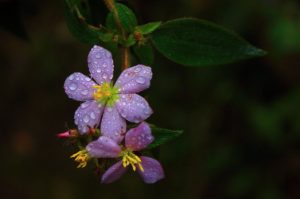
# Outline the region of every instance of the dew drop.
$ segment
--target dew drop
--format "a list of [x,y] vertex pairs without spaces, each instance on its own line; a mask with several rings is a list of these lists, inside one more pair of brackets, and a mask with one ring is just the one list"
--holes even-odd
[[83,119],[84,122],[87,123],[89,122],[89,116],[87,115],[85,115]]
[[98,62],[96,61],[94,61],[94,64],[98,64]]
[[103,68],[107,67],[107,63],[104,62],[102,65]]
[[138,73],[139,71],[140,73],[141,67],[136,67],[134,70],[134,72]]
[[83,95],[87,95],[88,94],[88,90],[84,90],[80,93]]
[[146,108],[143,110],[145,114],[150,114],[151,113],[150,109]]
[[138,77],[136,80],[136,82],[140,84],[144,84],[145,82],[145,78],[141,77]]
[[81,103],[81,108],[85,108],[89,106],[89,104],[87,103],[83,103],[82,105]]
[[101,69],[98,68],[96,71],[97,73],[101,73]]
[[74,75],[73,74],[69,76],[69,80],[73,80],[74,79]]
[[111,58],[111,54],[109,52],[105,52],[105,54],[107,58]]
[[107,79],[107,77],[108,77],[106,73],[103,73],[102,77],[103,79]]
[[75,83],[71,83],[69,86],[69,89],[73,91],[77,89],[77,85]]
[[92,112],[91,111],[90,116],[92,119],[96,119],[96,116],[94,112]]

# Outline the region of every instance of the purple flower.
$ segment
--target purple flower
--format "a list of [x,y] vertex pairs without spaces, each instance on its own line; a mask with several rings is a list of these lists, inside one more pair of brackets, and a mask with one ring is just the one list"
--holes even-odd
[[111,81],[113,77],[113,71],[114,67],[111,53],[102,47],[94,46],[89,53],[88,58],[88,66],[91,76],[95,81],[79,72],[73,73],[65,80],[64,87],[66,94],[72,99],[83,102],[76,111],[74,116],[75,122],[81,134],[87,133],[90,127],[97,127],[101,120],[101,131],[102,135],[106,136],[119,143],[122,139],[126,130],[126,124],[125,119],[131,122],[138,123],[148,118],[153,112],[148,103],[144,98],[136,94],[137,93],[149,87],[152,76],[151,68],[143,65],[137,65],[124,70],[114,85],[112,85]]
[[134,153],[147,147],[154,139],[151,133],[151,130],[148,124],[143,122],[138,126],[131,129],[126,133],[125,138],[125,146],[121,146],[115,141],[105,136],[98,137],[99,139],[88,144],[86,148],[85,154],[88,154],[89,158],[121,158],[121,160],[112,166],[103,174],[102,179],[102,183],[109,183],[113,182],[118,179],[125,173],[130,165],[134,171],[138,170],[137,171],[146,183],[154,183],[163,178],[164,178],[164,172],[162,168],[160,163],[156,160],[149,157],[141,156],[139,157]]

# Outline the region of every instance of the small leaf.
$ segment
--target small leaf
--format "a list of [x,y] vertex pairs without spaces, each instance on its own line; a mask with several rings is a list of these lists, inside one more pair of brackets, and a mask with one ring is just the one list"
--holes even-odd
[[81,1],[77,0],[66,0],[64,1],[65,13],[65,18],[69,29],[72,34],[78,39],[83,42],[91,44],[96,44],[102,41],[104,42],[111,41],[113,37],[113,34],[106,31],[102,28],[93,26],[94,25],[88,24],[86,17],[89,14],[86,11],[81,8]]
[[[131,9],[124,5],[119,3],[116,3],[115,5],[119,16],[120,22],[122,26],[125,30],[127,33],[131,33],[137,25],[137,20],[135,15]],[[115,20],[113,12],[110,12],[107,17],[106,20],[106,24],[107,28],[111,29],[118,30]]]
[[139,62],[139,63],[144,64],[149,66],[153,64],[154,58],[153,52],[153,48],[150,43],[147,43],[143,44],[137,44],[133,46],[133,51],[137,58]]
[[152,125],[151,124],[152,135],[153,135],[155,139],[154,140],[147,148],[148,149],[152,149],[166,143],[166,142],[170,141],[174,139],[183,133],[183,131],[181,130],[172,130],[159,128]]
[[160,20],[159,22],[152,22],[142,25],[136,27],[136,30],[140,32],[140,33],[144,35],[147,34],[151,33],[157,29],[161,24]]
[[156,31],[152,33],[152,40],[154,45],[158,51],[171,60],[182,65],[195,66],[215,65],[231,63],[237,61],[255,57],[262,56],[266,54],[263,50],[256,48],[234,33],[220,26],[207,21],[191,18],[184,18],[182,19],[178,19],[167,22],[160,26]]

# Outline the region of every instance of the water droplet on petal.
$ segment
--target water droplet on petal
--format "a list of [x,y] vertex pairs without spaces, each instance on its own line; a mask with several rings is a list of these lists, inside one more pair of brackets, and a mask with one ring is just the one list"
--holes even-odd
[[94,61],[94,64],[98,64],[98,62],[96,61]]
[[140,73],[141,67],[136,67],[134,70],[134,72],[138,73],[139,71]]
[[105,52],[106,57],[109,58],[111,57],[111,54],[109,52]]
[[88,90],[84,90],[80,93],[83,95],[87,95],[88,94]]
[[103,79],[107,79],[107,77],[108,77],[106,73],[103,73],[102,77]]
[[73,80],[74,79],[74,75],[73,74],[69,76],[69,80]]
[[85,80],[88,82],[92,80],[88,77],[85,77]]
[[146,114],[150,114],[151,113],[150,109],[146,108],[144,110],[145,115]]
[[98,68],[96,71],[97,73],[101,73],[101,69]]
[[89,103],[82,103],[81,106],[81,108],[85,108],[89,106]]
[[104,62],[102,65],[103,68],[107,67],[107,63]]
[[73,91],[77,89],[77,85],[75,83],[71,83],[69,86],[69,89]]
[[87,123],[89,122],[89,116],[87,115],[85,115],[83,119],[84,122]]
[[111,112],[112,110],[111,106],[110,108],[109,106],[107,109],[108,112]]
[[96,116],[94,112],[92,112],[91,111],[90,116],[92,119],[96,119]]
[[98,53],[94,56],[99,59],[100,57],[101,59],[101,55]]
[[144,79],[146,78],[141,77],[137,77],[136,82],[140,84],[144,84],[146,80]]

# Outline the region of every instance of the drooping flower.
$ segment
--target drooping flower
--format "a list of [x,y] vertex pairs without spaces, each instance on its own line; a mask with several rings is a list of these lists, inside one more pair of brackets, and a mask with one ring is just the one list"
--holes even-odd
[[143,122],[136,127],[131,129],[126,133],[125,138],[125,146],[121,146],[115,141],[108,137],[104,136],[100,136],[97,140],[92,142],[88,144],[84,150],[80,151],[72,156],[70,156],[76,158],[75,160],[79,162],[79,167],[84,167],[87,161],[91,158],[120,158],[122,159],[113,165],[103,174],[102,179],[102,183],[110,183],[115,181],[119,179],[127,170],[130,165],[134,171],[137,171],[146,183],[154,183],[163,178],[164,178],[164,172],[162,168],[160,163],[156,160],[152,158],[144,156],[139,156],[135,153],[146,148],[154,139],[151,133],[151,130],[148,124]]
[[126,130],[126,124],[125,119],[131,122],[138,123],[148,118],[153,112],[148,103],[145,99],[136,93],[142,91],[150,86],[150,81],[152,77],[152,73],[151,68],[143,65],[137,65],[124,70],[119,77],[114,85],[111,83],[114,67],[111,53],[105,49],[99,46],[94,46],[89,53],[88,58],[88,66],[91,76],[95,81],[79,72],[73,73],[65,80],[64,87],[66,94],[72,99],[83,102],[77,110],[76,110],[74,118],[80,132],[83,134],[88,132],[89,128],[97,127],[101,123],[101,133],[119,143],[122,139]]

